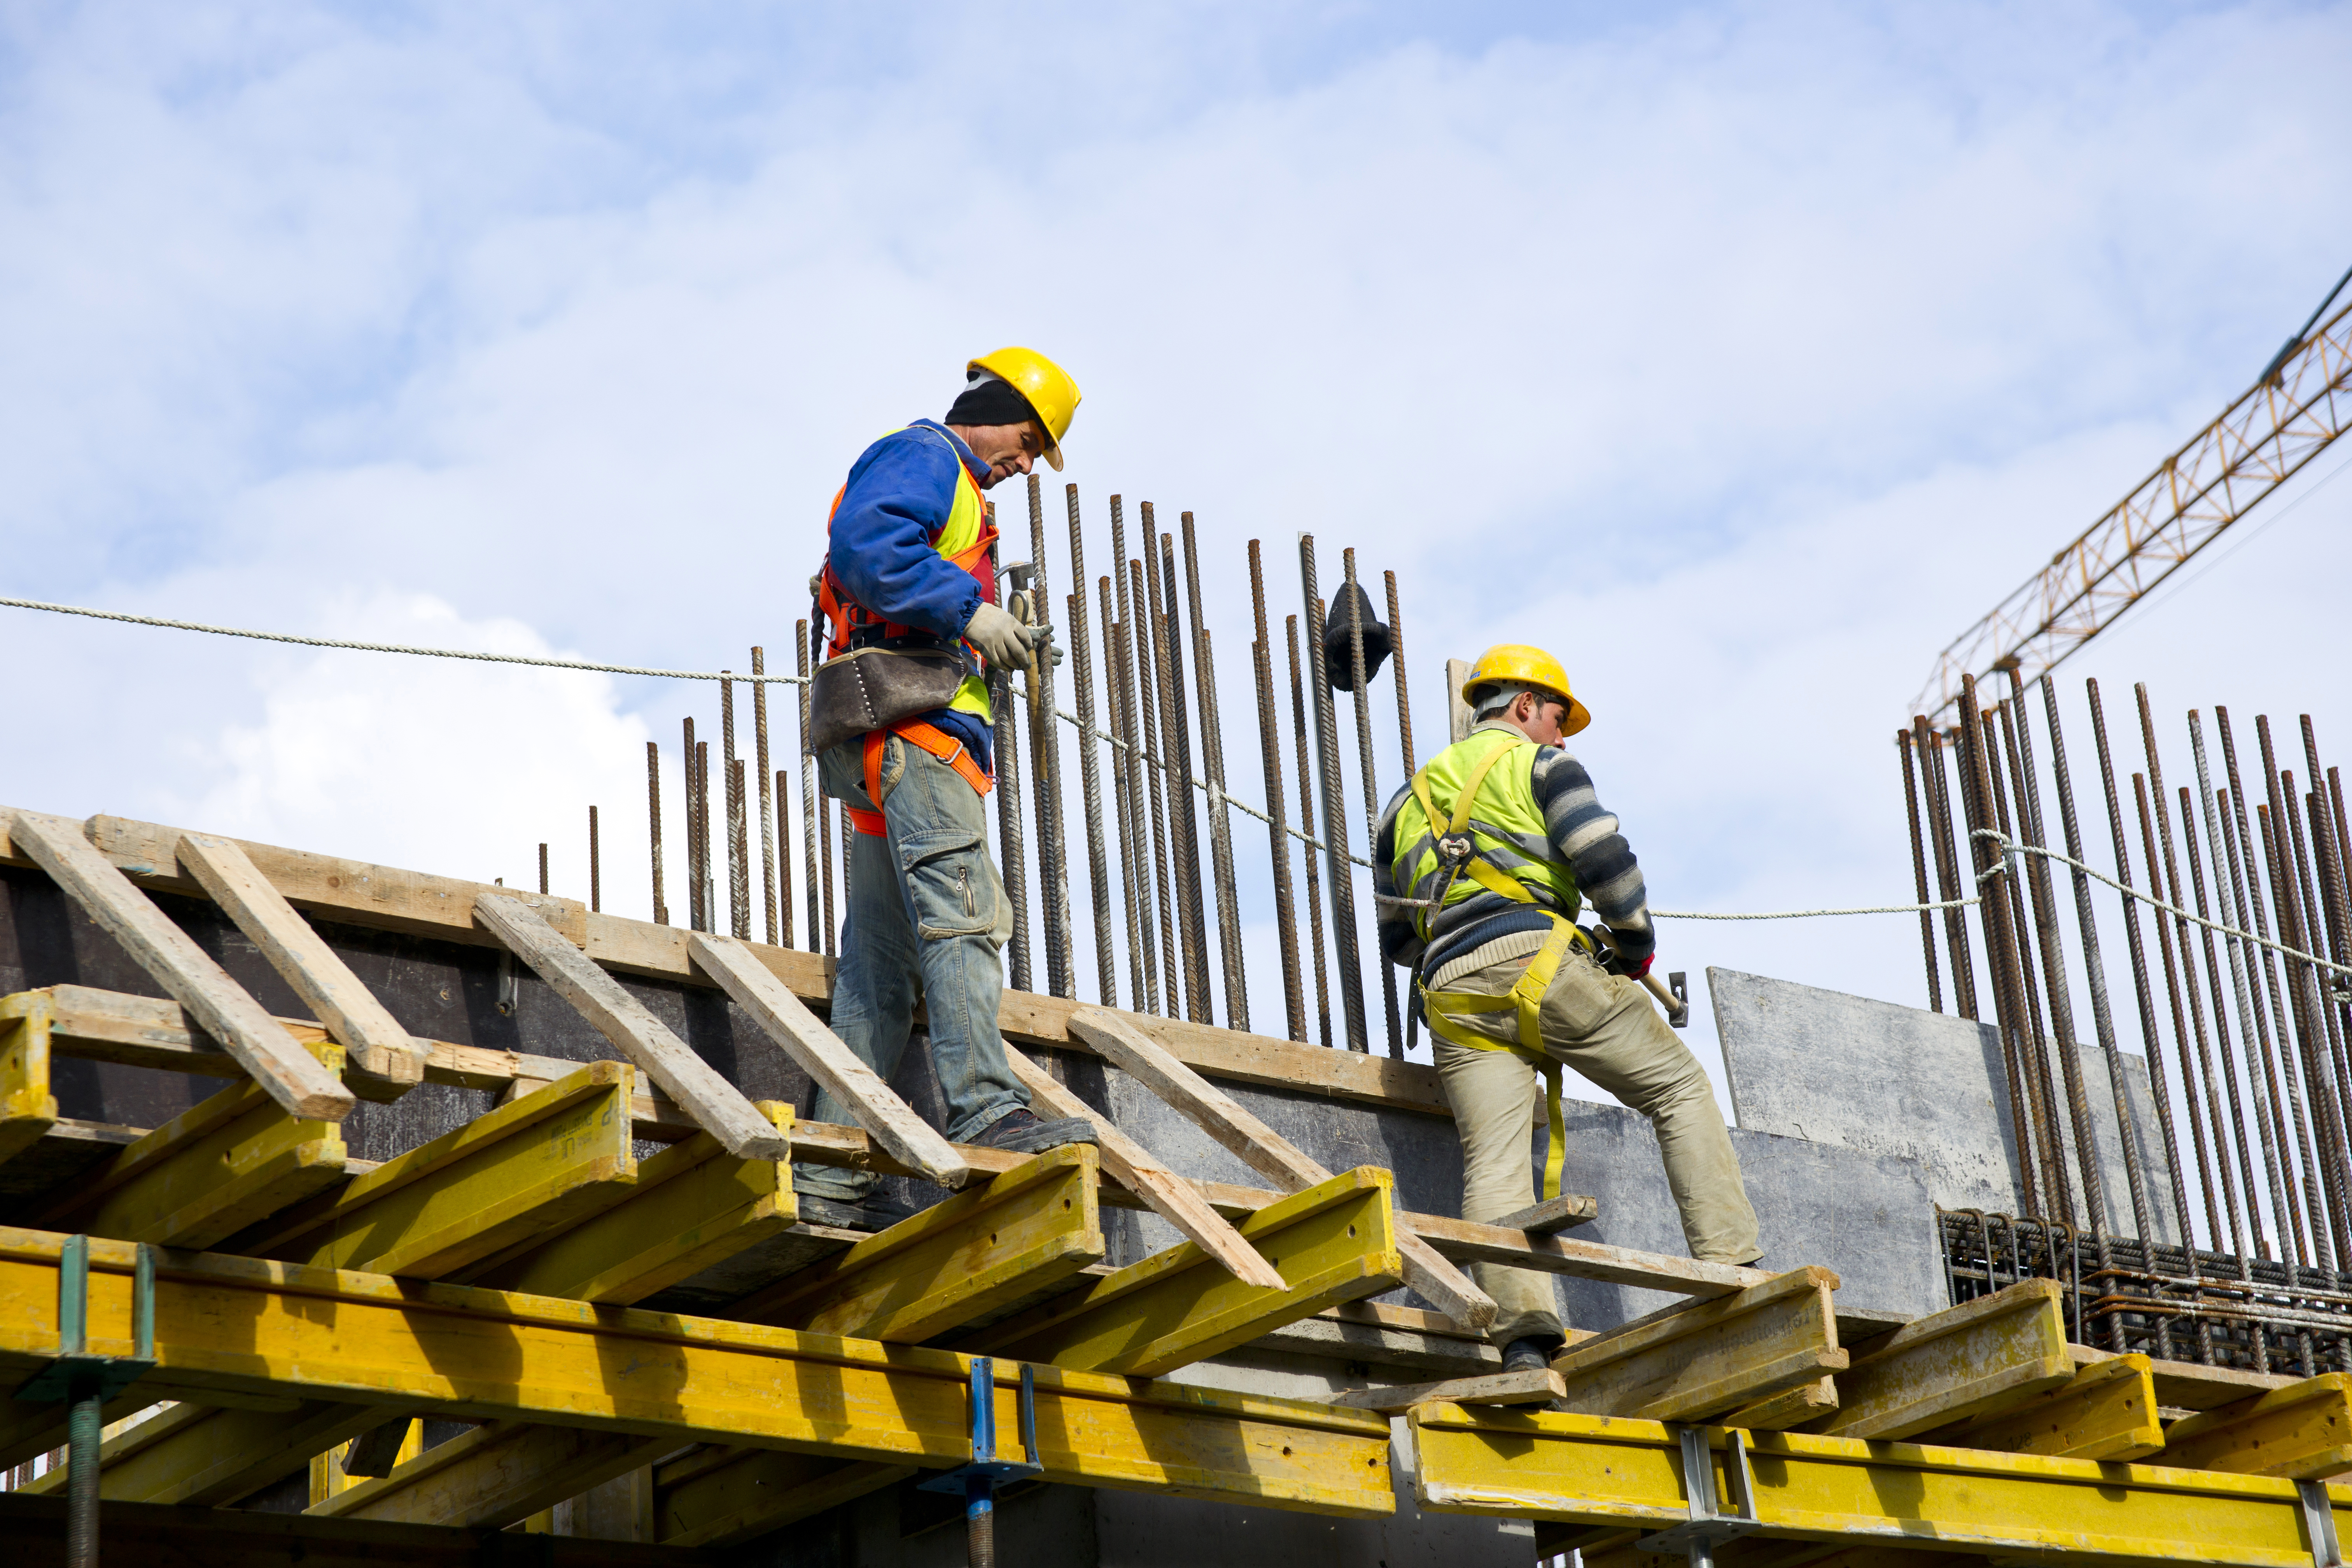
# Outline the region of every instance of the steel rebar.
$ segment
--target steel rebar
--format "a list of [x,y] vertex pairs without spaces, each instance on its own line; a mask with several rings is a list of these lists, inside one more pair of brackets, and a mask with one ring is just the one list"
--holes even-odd
[[751,925],[747,813],[746,805],[747,784],[743,760],[737,758],[727,761],[727,802],[729,837],[729,867],[730,889],[730,934],[740,941],[751,939]]
[[547,895],[550,891],[548,844],[541,842],[537,845],[538,890],[542,895]]
[[714,933],[718,931],[717,885],[715,879],[715,857],[712,850],[712,816],[709,741],[698,741],[696,750],[698,840],[701,854],[700,874],[705,923],[702,929]]
[[[2195,928],[2202,942],[2216,1046],[2215,1055],[2230,1110],[2228,1124],[2234,1133],[2242,1193],[2243,1215],[2253,1252],[2239,1247],[2241,1257],[2273,1257],[2263,1227],[2259,1195],[2263,1184],[2247,1133],[2246,1100],[2254,1094],[2251,1083],[2242,1089],[2229,1028],[2221,947],[2211,930],[2200,924]],[[2184,784],[2179,789],[2183,830],[2182,840],[2188,864],[2196,915],[2202,921],[2210,916],[2196,825],[2198,816],[2193,791]],[[2268,1143],[2258,1104],[2252,1121],[2257,1142]],[[2183,922],[2184,947],[2189,922]]]
[[2025,1059],[2024,1016],[2017,956],[2008,928],[2012,914],[2008,891],[2015,871],[2007,854],[1980,833],[1993,826],[1991,805],[1992,772],[1986,753],[1984,723],[1972,675],[1962,677],[1963,800],[1979,901],[1978,906],[1994,989],[1998,1032],[2003,1047],[2021,1198],[2027,1216],[2039,1219],[2044,1212],[2036,1172],[2039,1118],[2030,1102],[2031,1070]]
[[1129,992],[1135,1012],[1156,1013],[1156,983],[1147,986],[1146,968],[1152,957],[1149,924],[1149,872],[1143,869],[1139,805],[1133,790],[1133,735],[1126,716],[1124,668],[1121,651],[1124,635],[1113,612],[1109,576],[1097,578],[1103,642],[1106,704],[1109,731],[1119,742],[1109,754],[1119,874],[1119,903],[1125,916]]
[[[1035,800],[1041,931],[1045,942],[1049,993],[1070,1000],[1076,997],[1059,742],[1055,666],[1046,649],[1039,649],[1024,678],[1030,703],[1033,792]],[[1033,472],[1026,480],[1032,548],[1031,604],[1041,625],[1049,622],[1053,600],[1050,588],[1040,479]]]
[[[1368,853],[1377,843],[1381,802],[1378,793],[1369,705],[1369,679],[1364,654],[1362,613],[1367,601],[1360,585],[1353,546],[1343,549],[1343,568],[1349,613],[1348,627],[1352,681],[1351,693],[1358,743],[1360,781],[1364,800]],[[1375,963],[1381,977],[1386,1029],[1386,1054],[1402,1058],[1404,1047],[1394,968],[1378,956],[1377,943]]]
[[657,742],[649,740],[646,743],[650,868],[653,919],[656,924],[668,925],[669,920],[664,887],[664,851]]
[[1253,664],[1256,685],[1265,801],[1269,821],[1268,837],[1288,1037],[1304,1043],[1307,1040],[1306,1005],[1302,986],[1284,777],[1265,595],[1260,541],[1252,538],[1247,546],[1255,639],[1253,645]]
[[[2004,879],[2010,919],[2008,929],[2021,989],[2026,1032],[2022,1038],[2029,1095],[2042,1146],[2042,1170],[2053,1218],[2071,1226],[2076,1223],[2072,1183],[2067,1176],[2066,1142],[2042,1014],[2038,977],[2026,934],[2032,928],[2024,903],[2031,873],[2018,863],[2027,858],[2004,855],[2013,872]],[[2008,717],[2005,702],[1988,710],[1995,721],[1985,728],[1995,826],[2005,840],[2016,839],[2007,792],[2007,778],[2014,751],[2012,739],[2008,757],[1996,751]]]
[[1213,635],[1202,615],[1193,513],[1180,513],[1186,593],[1193,645],[1193,670],[1201,719],[1201,746],[1205,776],[1212,867],[1219,923],[1220,954],[1225,984],[1227,1027],[1247,1033],[1249,1026],[1241,916],[1233,851],[1222,742],[1222,719],[1215,677]]
[[[2342,911],[2336,903],[2336,868],[2324,795],[2317,789],[2304,794],[2305,818],[2297,825],[2298,847],[2307,826],[2310,864],[2305,889],[2305,906],[2318,908],[2325,931],[2313,932],[2315,940],[2325,935],[2326,945],[2312,950],[2342,963],[2343,936]],[[2352,1019],[2347,1019],[2339,996],[2340,979],[2332,973],[2315,973],[2314,978],[2329,1037],[2332,1071],[2336,1087],[2338,1125],[2352,1142]],[[2338,1158],[2352,1159],[2352,1146],[2338,1150]]]
[[[1200,889],[1199,821],[1193,806],[1191,738],[1185,710],[1180,626],[1175,621],[1175,581],[1172,536],[1161,533],[1147,583],[1160,723],[1161,754],[1166,771],[1185,991],[1185,1017],[1195,1023],[1214,1024],[1214,1010],[1209,984],[1204,910]],[[1148,527],[1152,503],[1142,506]]]
[[[1294,746],[1297,758],[1301,831],[1312,841],[1317,832],[1307,725],[1298,642],[1298,617],[1285,617],[1294,724]],[[1329,1049],[1334,1044],[1328,991],[1320,891],[1320,873],[1311,847],[1301,856],[1305,872],[1319,1045]]]
[[[1898,728],[1895,735],[1903,776],[1915,870],[1915,884],[1917,900],[1923,906],[1931,901],[1916,783],[1914,771],[1911,731]],[[1943,1007],[1933,912],[1923,907],[1919,912],[1921,935],[1930,1010],[1941,1014]]]
[[1011,933],[1005,951],[1010,988],[1025,993],[1033,988],[1029,935],[1024,822],[1023,817],[1017,721],[1009,673],[1001,668],[990,671],[1001,873],[1011,920]]
[[[766,681],[755,679],[752,687],[761,846],[761,883],[763,903],[763,937],[769,946],[778,945],[779,886],[771,785],[772,771]],[[763,648],[755,645],[751,650],[751,671],[755,678],[765,675]]]
[[780,914],[780,928],[774,945],[789,948],[793,944],[793,873],[790,821],[789,772],[779,768],[773,774],[773,826],[778,852],[774,860],[776,900]]
[[1324,662],[1325,611],[1316,576],[1313,535],[1301,533],[1299,546],[1306,640],[1316,718],[1316,748],[1330,889],[1336,966],[1349,1050],[1370,1052],[1350,860],[1348,847],[1344,782],[1341,777],[1335,707]]
[[823,932],[820,912],[820,843],[823,834],[818,816],[815,759],[810,744],[812,731],[811,639],[808,621],[796,621],[795,644],[797,672],[803,679],[798,689],[803,852],[805,888],[807,940],[811,952],[824,952],[829,944]]
[[689,930],[707,931],[703,903],[703,882],[700,815],[698,808],[697,752],[694,721],[689,714],[682,721],[682,748],[684,796],[689,902],[688,912]]
[[589,857],[590,907],[592,912],[601,912],[601,851],[598,816],[598,808],[591,804],[588,807],[588,837]]
[[1943,910],[1946,941],[1952,971],[1955,1007],[1959,1016],[1974,1021],[1979,1017],[1974,962],[1968,935],[1965,910],[1957,903],[1977,890],[1973,884],[1964,882],[1953,831],[1953,818],[1945,738],[1922,715],[1914,719],[1913,732],[1932,829],[1931,841],[1936,859],[1941,900],[1953,906]]
[[1391,674],[1397,700],[1400,754],[1403,777],[1409,782],[1417,771],[1410,706],[1397,574],[1392,570],[1383,572],[1390,618]]
[[1110,910],[1110,879],[1097,744],[1096,682],[1087,605],[1084,591],[1086,573],[1078,488],[1074,482],[1065,487],[1070,545],[1070,581],[1074,591],[1067,596],[1069,647],[1078,723],[1077,738],[1082,805],[1087,845],[1093,941],[1097,961],[1098,996],[1105,1006],[1118,1007],[1117,929]]
[[1130,558],[1127,564],[1137,621],[1129,624],[1130,641],[1128,652],[1137,700],[1132,712],[1139,722],[1136,742],[1150,815],[1152,854],[1166,1016],[1183,1016],[1183,967],[1177,953],[1181,940],[1176,911],[1181,901],[1176,890],[1172,834],[1168,820],[1172,780],[1161,758],[1158,690],[1160,683],[1153,650],[1157,643],[1149,622],[1155,620],[1149,607],[1143,562]]
[[[2338,1119],[2333,1043],[2313,984],[2314,971],[2300,961],[2282,960],[2306,1096],[2305,1161],[2316,1165],[2319,1180],[2313,1204],[2315,1248],[2321,1267],[2333,1272],[2341,1259],[2352,1258],[2352,1234],[2347,1234],[2344,1168],[2338,1153],[2344,1147],[2344,1125]],[[2257,715],[2256,729],[2268,807],[2257,807],[2273,903],[2278,917],[2281,941],[2297,951],[2315,952],[2319,945],[2305,915],[2302,878],[2296,870],[2302,849],[2297,815],[2286,805],[2292,798],[2292,775],[2283,777],[2277,766],[2267,716]],[[2292,843],[2280,838],[2292,830]]]

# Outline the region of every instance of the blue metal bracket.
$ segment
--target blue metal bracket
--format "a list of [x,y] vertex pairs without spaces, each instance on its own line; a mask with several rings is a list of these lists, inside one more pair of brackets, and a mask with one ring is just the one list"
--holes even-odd
[[1034,1364],[1022,1364],[1018,1409],[1024,1461],[996,1459],[992,1359],[980,1356],[971,1363],[970,1388],[971,1460],[963,1466],[919,1482],[919,1489],[965,1496],[969,1510],[975,1504],[985,1511],[997,1487],[1006,1482],[1042,1476],[1035,1433],[1035,1373]]
[[154,1345],[155,1248],[144,1243],[137,1246],[133,1281],[133,1355],[127,1357],[98,1355],[89,1352],[89,1237],[78,1235],[68,1237],[61,1249],[58,1312],[60,1354],[17,1390],[16,1398],[40,1404],[89,1396],[110,1399],[154,1367]]

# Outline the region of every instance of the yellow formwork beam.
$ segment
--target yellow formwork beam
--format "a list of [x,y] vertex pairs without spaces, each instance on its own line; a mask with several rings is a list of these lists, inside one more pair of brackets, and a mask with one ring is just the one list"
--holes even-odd
[[[2159,1421],[2150,1357],[2126,1353],[2082,1367],[2069,1383],[2031,1396],[2023,1405],[1927,1434],[1921,1440],[1937,1444],[2085,1459],[2135,1460],[2167,1449],[2168,1437]],[[2178,1459],[2198,1468],[2234,1468]]]
[[2352,1469],[2352,1376],[2341,1373],[2322,1374],[2250,1399],[2203,1412],[2181,1420],[2166,1432],[2167,1458],[2174,1462],[2234,1472],[2307,1479],[2339,1475]]
[[[182,1404],[106,1440],[100,1450],[100,1496],[107,1499],[169,1504],[223,1505],[233,1503],[302,1468],[315,1453],[343,1443],[385,1418],[383,1406],[307,1400],[293,1411],[259,1411]],[[32,1491],[62,1490],[68,1473],[60,1468],[28,1484]]]
[[1338,1303],[1394,1289],[1404,1276],[1393,1215],[1391,1173],[1377,1167],[1361,1167],[1292,1194],[1252,1215],[1238,1226],[1239,1234],[1277,1269],[1288,1287],[1278,1292],[1239,1280],[1193,1242],[1171,1247],[979,1334],[968,1348],[1082,1369],[1151,1377],[1222,1352]]
[[[307,1198],[341,1178],[347,1153],[337,1122],[294,1118],[258,1085],[247,1080],[222,1089],[127,1147],[42,1214],[44,1223],[109,1238],[194,1247],[213,1246],[286,1206]],[[344,1051],[330,1041],[299,1042],[330,1070],[341,1071]]]
[[[625,1306],[656,1293],[793,1226],[797,1216],[789,1162],[736,1158],[706,1132],[670,1146],[638,1163],[635,1181],[619,1203],[548,1240],[530,1242],[528,1251],[466,1274],[468,1283]],[[782,1101],[757,1101],[755,1105],[781,1132],[791,1132],[793,1110]]]
[[386,1477],[353,1480],[306,1511],[318,1516],[502,1529],[650,1460],[663,1442],[625,1433],[508,1422],[488,1424],[402,1462]]
[[[173,1254],[157,1269],[154,1369],[142,1383],[156,1397],[203,1400],[206,1391],[387,1404],[469,1420],[523,1420],[695,1442],[717,1442],[928,1468],[953,1468],[969,1458],[969,1356],[797,1331],[219,1255]],[[1353,1516],[1391,1514],[1386,1418],[1309,1403],[1045,1367],[1036,1369],[1036,1425],[1045,1479]],[[28,1371],[60,1354],[58,1300],[62,1235],[0,1227],[0,1366]],[[90,1243],[89,1352],[130,1355],[133,1247],[95,1239]],[[1018,1364],[998,1362],[997,1430],[1018,1432]]]
[[[2235,1568],[2311,1568],[2296,1485],[2287,1480],[2188,1469],[1788,1433],[1749,1433],[1756,1531],[1739,1545],[1779,1540],[1829,1542],[1855,1548],[1898,1546],[1990,1555],[2032,1554],[2039,1561],[2126,1559],[2231,1565]],[[1418,1496],[1423,1509],[1659,1531],[1687,1521],[1690,1516],[1676,1427],[1644,1420],[1437,1405],[1419,1406],[1409,1416]],[[1730,1428],[1706,1428],[1718,1499],[1738,1497],[1727,1470]],[[2325,1488],[2340,1538],[2352,1531],[2352,1488]]]
[[729,1317],[895,1342],[918,1343],[1034,1293],[1100,1260],[1106,1249],[1098,1218],[1098,1152],[1089,1144],[1053,1149],[992,1180],[925,1210],[727,1309]]
[[0,998],[0,1162],[4,1162],[39,1140],[55,1123],[59,1110],[49,1087],[51,1006],[46,994],[29,993]]
[[599,1211],[625,1196],[635,1173],[629,1111],[632,1073],[626,1063],[597,1062],[455,1129],[236,1238],[236,1250],[321,1267],[438,1278],[504,1253]]
[[751,1448],[709,1448],[687,1455],[655,1468],[655,1540],[669,1547],[721,1546],[765,1533],[887,1486],[916,1473],[911,1468],[870,1462],[845,1463],[804,1455]]

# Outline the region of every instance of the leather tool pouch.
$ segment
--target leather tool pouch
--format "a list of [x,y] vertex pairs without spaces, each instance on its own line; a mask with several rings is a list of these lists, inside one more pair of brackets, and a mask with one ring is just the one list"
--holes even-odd
[[896,649],[878,647],[858,649],[820,664],[813,679],[810,744],[814,754],[873,731],[884,729],[911,717],[948,706],[967,673],[961,655],[948,649]]

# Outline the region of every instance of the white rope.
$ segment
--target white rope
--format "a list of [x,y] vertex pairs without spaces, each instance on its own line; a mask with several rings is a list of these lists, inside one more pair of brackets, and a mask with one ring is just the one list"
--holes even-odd
[[1911,913],[1971,907],[1982,901],[1979,897],[1938,902],[1759,912],[1704,912],[1650,910],[1652,918],[1729,921],[1764,921],[1897,913]]

